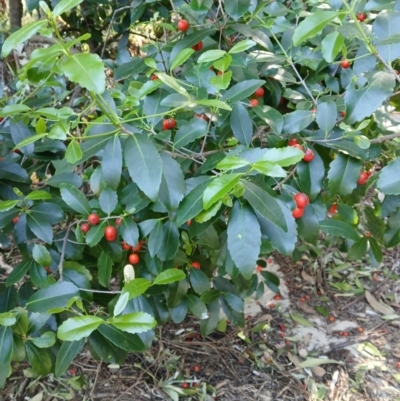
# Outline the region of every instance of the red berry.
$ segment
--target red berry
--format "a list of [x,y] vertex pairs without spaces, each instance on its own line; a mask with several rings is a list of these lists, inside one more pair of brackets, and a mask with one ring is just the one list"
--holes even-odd
[[71,375],[75,375],[76,373],[76,369],[75,368],[71,368],[70,370],[69,368],[69,372]]
[[143,244],[143,241],[139,241],[137,245],[133,247],[132,248],[133,251],[135,252],[139,252]]
[[331,315],[331,317],[330,315],[328,319],[330,322],[334,322],[335,321],[335,317]]
[[261,87],[259,88],[255,91],[255,96],[258,97],[263,97],[265,92],[264,90],[265,89]]
[[84,223],[80,225],[80,230],[84,233],[86,234],[90,229],[90,227],[88,223]]
[[304,163],[305,162],[309,162],[312,161],[314,157],[314,153],[311,149],[307,149],[305,152],[305,154],[303,158]]
[[314,108],[310,110],[310,112],[315,113],[316,113],[316,108]]
[[191,224],[191,220],[188,220],[186,223],[189,228]]
[[276,296],[275,294],[273,298],[278,301],[281,300],[281,295],[280,294],[276,294]]
[[328,214],[333,215],[337,210],[337,204],[335,203],[333,204],[332,205],[330,209],[329,208]]
[[162,123],[162,129],[163,131],[166,130],[170,129],[170,125],[169,120],[163,120]]
[[305,297],[301,297],[300,300],[300,302],[305,302],[306,300],[306,298]]
[[343,335],[344,337],[348,337],[349,336],[349,332],[345,331],[344,330]]
[[257,272],[259,272],[263,271],[263,267],[261,266],[257,266],[256,269]]
[[292,145],[292,147],[296,148],[302,151],[303,151],[303,149],[302,145],[298,144],[294,144],[296,145]]
[[360,12],[360,13],[357,14],[357,20],[361,22],[366,21],[364,20],[368,17],[365,14]]
[[122,222],[122,218],[117,218],[115,221],[117,226],[120,226]]
[[345,59],[341,61],[340,66],[344,69],[346,69],[350,67],[351,65],[351,63],[346,59]]
[[248,102],[250,103],[250,107],[254,107],[258,105],[259,103],[257,99],[252,99]]
[[296,219],[301,218],[304,214],[304,209],[302,208],[296,207],[292,212],[292,216]]
[[178,30],[182,32],[186,32],[189,29],[190,25],[187,20],[183,19],[182,19],[178,22],[177,26]]
[[199,373],[200,371],[201,370],[199,365],[195,365],[193,369],[196,373]]
[[218,76],[222,76],[224,73],[224,71],[218,71],[217,74]]
[[106,240],[110,242],[114,241],[117,237],[117,231],[115,227],[111,226],[107,226],[104,233]]
[[298,208],[305,208],[309,203],[309,199],[307,195],[303,193],[296,193],[293,198]]
[[182,383],[182,388],[186,389],[190,386],[189,385],[188,383]]
[[193,382],[192,385],[192,387],[198,387],[198,382]]
[[199,43],[193,46],[192,49],[196,51],[198,51],[202,50],[203,46],[203,44],[204,43],[200,42]]
[[5,119],[2,117],[0,117],[0,123]]
[[396,364],[396,368],[399,369],[400,369],[400,362],[397,362]]
[[132,254],[128,256],[130,257],[128,259],[130,264],[135,265],[140,262],[140,258],[138,254],[132,253]]
[[199,263],[195,261],[196,262],[192,262],[191,266],[196,269],[200,269],[201,267]]
[[99,223],[100,219],[98,215],[99,214],[93,213],[88,216],[88,220],[89,224],[93,225],[97,225]]
[[343,118],[346,116],[346,112],[345,111],[341,111],[340,113]]
[[271,309],[275,308],[275,304],[271,303],[270,305],[269,303],[269,308]]
[[300,143],[298,141],[296,138],[292,138],[294,139],[290,139],[288,142],[288,145],[290,146],[294,146]]
[[153,74],[152,76],[151,74],[151,80],[158,80],[159,79],[157,75]]
[[207,121],[207,116],[204,114],[200,114],[202,115],[198,114],[193,115],[197,118],[200,118],[206,121]]
[[358,184],[363,185],[366,183],[369,177],[368,173],[364,171],[363,170],[360,174],[360,176],[357,182]]
[[17,216],[13,218],[12,221],[15,225],[19,220],[19,216]]
[[128,244],[126,242],[122,242],[121,245],[122,249],[126,251],[129,251],[132,247]]

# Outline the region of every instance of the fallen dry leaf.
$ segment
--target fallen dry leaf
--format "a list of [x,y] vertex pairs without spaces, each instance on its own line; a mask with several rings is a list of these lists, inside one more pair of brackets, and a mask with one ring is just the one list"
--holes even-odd
[[301,274],[301,275],[304,280],[313,284],[315,283],[315,277],[309,275],[303,271]]
[[314,309],[306,304],[301,302],[299,302],[298,305],[299,308],[306,313],[310,314],[314,314],[316,313],[315,309]]
[[288,357],[291,362],[297,367],[299,367],[301,362],[299,358],[295,355],[291,354],[293,353],[288,352]]
[[322,378],[325,374],[326,373],[325,369],[320,366],[314,366],[316,367],[312,367],[311,369],[314,375],[318,377],[318,378]]
[[384,315],[391,315],[395,314],[394,310],[390,307],[388,305],[384,304],[376,299],[369,291],[365,291],[365,296],[367,300],[370,305],[375,311],[380,313]]

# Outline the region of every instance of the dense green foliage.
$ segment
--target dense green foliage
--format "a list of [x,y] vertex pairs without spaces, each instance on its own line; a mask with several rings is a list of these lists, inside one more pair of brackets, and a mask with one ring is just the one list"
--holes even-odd
[[[400,1],[318,1],[268,2],[244,0],[215,1],[199,0],[166,2],[135,0],[130,4],[109,0],[97,1],[67,0],[40,3],[45,17],[27,24],[2,42],[2,56],[7,59],[14,49],[37,33],[55,38],[53,46],[35,49],[7,87],[0,87],[0,241],[6,248],[12,236],[23,258],[0,287],[0,385],[4,385],[13,361],[29,360],[36,373],[62,375],[86,342],[94,358],[121,364],[129,351],[142,351],[152,344],[155,325],[170,320],[180,324],[188,313],[198,316],[203,337],[214,331],[220,319],[220,307],[234,325],[244,326],[243,304],[246,296],[263,294],[265,286],[278,292],[279,279],[267,271],[255,272],[256,263],[274,250],[298,258],[304,251],[319,256],[321,244],[335,245],[353,260],[368,257],[372,266],[379,266],[383,248],[400,244],[400,160],[397,156],[398,122],[393,118],[400,79],[394,70],[400,51]],[[141,49],[145,57],[131,56],[127,49],[130,29],[143,32],[147,43]],[[184,18],[191,26],[184,32],[177,31],[177,20]],[[118,47],[107,46],[111,37],[118,41]],[[28,1],[30,11],[39,6],[38,2]],[[310,199],[297,197],[297,210],[294,195],[304,193]]]

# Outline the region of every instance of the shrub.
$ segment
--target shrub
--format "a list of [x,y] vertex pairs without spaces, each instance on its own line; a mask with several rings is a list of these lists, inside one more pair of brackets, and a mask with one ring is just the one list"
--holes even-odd
[[[3,386],[12,362],[28,359],[36,373],[62,375],[86,342],[94,358],[121,364],[129,351],[142,351],[151,345],[155,326],[170,320],[180,324],[189,312],[199,318],[203,337],[216,330],[221,308],[234,325],[244,326],[243,299],[255,292],[260,296],[266,287],[278,292],[279,279],[255,265],[274,250],[297,257],[304,251],[317,256],[324,244],[336,245],[352,260],[368,256],[372,265],[379,266],[383,247],[392,247],[400,243],[400,186],[397,141],[399,123],[393,118],[398,99],[397,89],[400,80],[395,69],[400,50],[397,31],[398,6],[369,2],[368,9],[335,0],[305,7],[302,1],[292,1],[289,9],[283,2],[265,3],[247,0],[228,0],[221,9],[212,0],[177,2],[172,11],[169,3],[139,0],[119,10],[99,7],[99,15],[112,24],[117,33],[125,32],[138,21],[155,34],[141,50],[146,57],[128,56],[123,35],[114,59],[102,59],[98,54],[74,50],[90,38],[79,25],[79,37],[65,39],[57,27],[61,17],[73,28],[81,1],[61,0],[52,10],[40,1],[45,18],[31,22],[7,38],[2,45],[2,57],[8,57],[15,47],[39,32],[54,37],[54,45],[34,50],[8,87],[2,89],[0,136],[0,242],[6,247],[12,237],[23,258],[0,287],[0,382]],[[97,43],[108,44],[109,30],[104,38],[97,29]]]

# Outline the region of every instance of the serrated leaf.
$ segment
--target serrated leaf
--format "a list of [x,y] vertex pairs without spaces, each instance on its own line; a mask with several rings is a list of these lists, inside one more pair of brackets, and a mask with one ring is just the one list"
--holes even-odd
[[265,84],[264,80],[253,79],[249,80],[243,81],[234,85],[229,89],[225,92],[221,99],[224,102],[228,101],[232,103],[239,101],[253,94],[257,89]]
[[145,332],[155,327],[157,323],[153,317],[147,313],[138,312],[136,313],[131,313],[108,319],[108,322],[120,330],[133,334]]
[[239,101],[233,106],[231,115],[230,116],[230,122],[232,130],[236,138],[244,145],[249,146],[251,142],[253,134],[253,123],[248,111]]
[[144,278],[137,278],[133,280],[132,280],[125,284],[125,285],[122,290],[122,294],[127,293],[128,293],[128,299],[138,298],[137,297],[145,293],[147,290],[152,284],[150,281]]
[[58,377],[65,373],[65,372],[74,359],[81,351],[85,343],[85,338],[80,339],[82,340],[76,341],[67,341],[62,343],[60,348],[57,354],[55,368],[55,376]]
[[309,111],[303,110],[297,110],[293,112],[288,113],[283,116],[284,120],[282,131],[283,133],[292,134],[298,133],[310,125],[314,121],[315,117],[315,113]]
[[336,124],[337,114],[337,109],[336,104],[332,101],[327,102],[323,102],[318,105],[316,113],[316,121],[320,129],[327,135],[329,134]]
[[105,90],[105,74],[103,62],[97,54],[82,53],[78,53],[73,55],[64,57],[64,58],[60,64],[60,67],[66,76],[73,82],[77,83],[84,88],[97,94],[102,94]]
[[194,50],[190,48],[191,49],[185,49],[181,50],[177,56],[172,60],[170,65],[170,69],[173,70],[183,64],[188,60],[195,51]]
[[91,209],[88,201],[85,195],[75,187],[70,184],[60,184],[60,190],[61,196],[65,203],[77,212],[85,216],[87,216],[91,213]]
[[82,3],[83,0],[61,0],[61,1],[57,3],[53,10],[53,16],[56,17],[62,14],[67,11],[68,11],[72,9],[81,3]]
[[69,318],[60,325],[57,332],[57,338],[63,341],[78,341],[86,337],[87,337],[103,323],[103,319],[96,316],[91,316],[87,315],[85,316],[81,316]]
[[338,54],[341,50],[344,44],[344,37],[340,33],[335,31],[325,36],[321,43],[321,51],[324,58],[328,63],[332,63],[335,59]]
[[202,119],[198,118],[192,118],[188,123],[181,126],[178,130],[175,135],[174,142],[175,147],[179,148],[188,144],[199,138],[204,137],[208,132],[208,127],[207,122]]
[[256,42],[252,40],[248,39],[244,40],[243,40],[235,44],[229,51],[230,54],[233,54],[243,52],[256,45]]
[[201,54],[197,61],[199,63],[204,63],[214,61],[219,59],[225,56],[226,52],[227,51],[222,50],[214,49],[205,52]]
[[50,266],[52,259],[49,251],[43,245],[35,244],[32,251],[32,255],[34,260],[42,266]]
[[77,141],[71,141],[66,149],[65,158],[67,162],[73,164],[77,162],[82,159],[83,154],[80,145]]
[[101,208],[106,214],[110,215],[115,209],[117,207],[118,201],[117,193],[110,188],[105,188],[101,193],[99,199],[99,203]]
[[360,237],[356,230],[352,226],[347,223],[343,222],[344,221],[329,219],[331,220],[324,220],[320,222],[320,229],[326,233],[331,234],[356,241],[360,240]]

